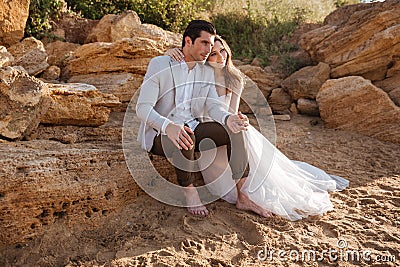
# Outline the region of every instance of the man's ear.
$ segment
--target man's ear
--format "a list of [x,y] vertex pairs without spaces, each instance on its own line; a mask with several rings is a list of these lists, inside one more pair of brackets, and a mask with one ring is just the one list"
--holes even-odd
[[192,41],[190,37],[188,36],[186,36],[185,39],[185,46],[186,44],[189,48],[192,44]]

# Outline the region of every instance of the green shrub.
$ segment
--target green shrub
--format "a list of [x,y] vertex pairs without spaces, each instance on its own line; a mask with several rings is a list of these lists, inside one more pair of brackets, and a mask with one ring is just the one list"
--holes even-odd
[[63,10],[64,6],[64,2],[61,0],[31,0],[29,8],[29,16],[26,24],[25,31],[25,36],[33,36],[39,39],[45,35],[47,31],[51,29],[51,21],[58,18],[61,14]]
[[285,64],[295,63],[287,57],[287,54],[297,48],[287,42],[282,41],[285,37],[289,37],[298,25],[305,20],[308,11],[300,8],[291,9],[289,15],[287,10],[283,13],[277,9],[277,6],[265,6],[264,11],[246,9],[240,13],[235,12],[223,14],[215,14],[211,19],[217,29],[218,34],[225,38],[232,49],[234,58],[240,59],[249,62],[256,57],[260,60],[262,65],[268,65],[271,56],[276,55],[282,58],[281,67],[286,72],[291,72],[295,71],[298,64],[293,64],[293,68]]
[[193,0],[90,0],[66,0],[68,7],[75,12],[80,13],[83,17],[93,19],[99,19],[108,14],[119,14],[126,10],[133,10],[138,14],[142,22],[147,23],[154,24],[168,30],[175,31],[180,31],[184,29],[190,20],[194,19],[199,12],[203,10],[208,4],[208,2],[204,0],[199,1]]

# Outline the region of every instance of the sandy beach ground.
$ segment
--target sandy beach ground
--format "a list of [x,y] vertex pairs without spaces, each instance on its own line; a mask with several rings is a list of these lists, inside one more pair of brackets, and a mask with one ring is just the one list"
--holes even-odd
[[85,230],[79,225],[70,226],[60,221],[48,228],[43,236],[28,243],[10,248],[6,251],[8,259],[13,259],[15,265],[36,266],[302,266],[400,266],[400,236],[399,232],[400,220],[400,145],[381,141],[358,134],[326,128],[319,118],[296,115],[289,121],[277,121],[277,147],[291,159],[303,161],[350,180],[350,187],[343,191],[329,194],[336,209],[324,215],[293,222],[276,216],[272,218],[262,218],[255,214],[237,209],[221,199],[207,206],[211,212],[210,217],[202,218],[189,215],[185,208],[172,207],[157,201],[143,193],[138,198],[136,203],[126,206],[121,210],[104,218],[101,224]]

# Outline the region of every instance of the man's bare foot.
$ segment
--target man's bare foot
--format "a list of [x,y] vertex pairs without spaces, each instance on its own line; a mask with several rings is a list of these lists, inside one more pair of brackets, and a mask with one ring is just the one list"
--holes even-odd
[[261,207],[248,198],[248,196],[241,192],[241,188],[245,182],[246,178],[242,178],[236,183],[238,195],[236,206],[239,209],[252,211],[258,214],[263,217],[269,217],[274,216],[272,212]]
[[189,213],[199,216],[203,216],[205,217],[209,215],[209,211],[207,209],[202,203],[200,199],[196,188],[191,184],[185,188],[186,205],[187,203]]
[[252,211],[258,214],[263,217],[269,217],[273,216],[272,212],[268,211],[269,210],[264,209],[256,204],[248,198],[245,194],[239,192],[236,204],[236,207],[239,209]]

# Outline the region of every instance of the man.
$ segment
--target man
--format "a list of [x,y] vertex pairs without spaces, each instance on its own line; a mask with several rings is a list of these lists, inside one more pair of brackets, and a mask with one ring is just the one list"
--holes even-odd
[[[142,122],[139,130],[138,139],[144,149],[155,154],[171,158],[176,172],[179,185],[185,187],[184,191],[189,213],[196,215],[207,216],[209,212],[201,202],[197,191],[192,182],[194,152],[199,150],[199,143],[206,138],[213,140],[216,146],[227,145],[233,179],[237,180],[238,196],[237,207],[246,210],[251,210],[263,216],[267,217],[271,215],[268,211],[261,209],[239,191],[245,180],[247,163],[244,141],[243,132],[248,125],[248,118],[240,114],[231,114],[224,109],[218,100],[214,82],[214,73],[212,68],[204,64],[211,51],[216,33],[214,26],[209,22],[202,20],[193,20],[187,27],[183,36],[182,46],[185,62],[171,61],[170,57],[164,56],[153,58],[150,63],[143,83],[141,87],[136,109],[137,114]],[[214,121],[206,121],[209,117]]]

